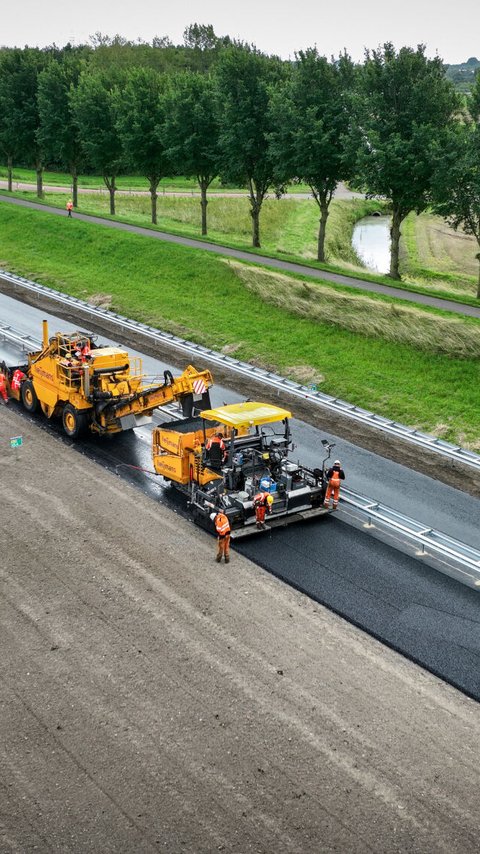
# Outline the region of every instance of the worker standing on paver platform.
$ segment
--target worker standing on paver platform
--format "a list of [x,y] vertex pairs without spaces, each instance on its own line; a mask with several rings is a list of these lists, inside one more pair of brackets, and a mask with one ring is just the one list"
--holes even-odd
[[274,498],[269,492],[258,492],[254,498],[254,505],[257,528],[265,528],[265,517],[267,510],[270,514]]
[[6,377],[4,373],[0,371],[0,396],[3,400],[6,406],[9,402],[6,383]]
[[223,463],[224,463],[226,455],[226,448],[223,439],[223,433],[218,432],[207,441],[205,448],[207,456],[207,464],[212,468],[220,468]]
[[214,523],[217,534],[217,541],[218,545],[216,559],[217,563],[221,563],[222,556],[224,557],[225,563],[229,563],[230,557],[229,552],[231,531],[229,521],[226,515],[220,511],[211,513],[210,517]]
[[333,497],[333,510],[337,510],[338,506],[340,486],[341,481],[345,479],[345,475],[339,460],[336,460],[331,468],[327,472],[327,476],[328,484],[324,504],[325,507],[329,507],[331,498]]

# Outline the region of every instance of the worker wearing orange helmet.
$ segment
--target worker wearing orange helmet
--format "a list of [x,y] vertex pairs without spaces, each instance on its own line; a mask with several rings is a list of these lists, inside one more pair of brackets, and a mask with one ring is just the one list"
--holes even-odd
[[229,563],[230,557],[229,551],[231,531],[230,524],[227,516],[221,511],[215,511],[210,514],[210,518],[214,523],[217,535],[217,549],[216,562],[220,563],[223,555],[225,563]]
[[265,521],[266,512],[271,513],[271,511],[274,500],[273,496],[267,492],[258,492],[254,498],[254,505],[257,528],[262,529],[266,528]]
[[324,507],[329,507],[331,498],[333,498],[333,510],[337,510],[338,506],[340,486],[341,481],[345,479],[345,474],[342,468],[339,460],[335,460],[334,464],[327,472],[327,477],[328,483],[324,503]]

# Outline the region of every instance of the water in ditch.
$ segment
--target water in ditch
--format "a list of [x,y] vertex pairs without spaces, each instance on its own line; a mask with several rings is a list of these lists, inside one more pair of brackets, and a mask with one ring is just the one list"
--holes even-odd
[[389,273],[390,263],[390,216],[367,216],[358,221],[354,227],[352,238],[352,245],[365,267],[374,272],[384,274]]

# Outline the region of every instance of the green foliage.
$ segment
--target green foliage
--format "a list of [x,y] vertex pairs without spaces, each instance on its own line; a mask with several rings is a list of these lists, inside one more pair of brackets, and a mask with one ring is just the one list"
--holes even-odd
[[162,76],[152,69],[136,68],[128,72],[124,86],[116,91],[115,96],[116,126],[122,145],[125,163],[135,171],[144,174],[149,180],[152,208],[152,222],[156,224],[156,193],[160,179],[168,174],[170,165],[163,140],[163,129],[165,114],[163,99],[164,82]]
[[325,260],[325,237],[328,209],[338,182],[349,177],[351,171],[343,144],[343,138],[347,133],[350,121],[348,91],[353,85],[354,75],[352,62],[347,55],[343,55],[338,62],[320,56],[314,48],[299,53],[294,70],[283,86],[277,87],[271,98],[271,113],[274,129],[270,134],[271,155],[275,163],[275,173],[280,183],[296,178],[308,184],[322,213],[319,230],[317,258],[321,261]]
[[70,89],[78,83],[81,69],[81,61],[75,56],[71,57],[67,56],[62,62],[54,60],[39,75],[37,96],[40,121],[37,137],[45,158],[50,163],[54,163],[68,169],[72,173],[77,173],[82,165],[82,155],[78,127],[74,118],[70,97]]
[[37,139],[39,124],[39,115],[37,103],[37,92],[38,76],[49,60],[49,54],[32,48],[2,52],[0,59],[0,147],[7,157],[37,165],[41,163],[41,154]]
[[221,174],[224,180],[247,185],[249,190],[253,231],[253,246],[260,247],[259,226],[259,216],[261,207],[269,186],[274,182],[275,167],[269,144],[269,134],[273,129],[269,106],[269,89],[282,78],[282,67],[280,62],[253,51],[249,52],[238,48],[231,48],[222,53],[216,67],[216,78],[220,122]]
[[[459,125],[450,136],[447,147],[438,153],[433,188],[434,206],[436,211],[447,219],[448,223],[456,230],[461,227],[465,233],[474,236],[480,250],[480,126]],[[480,265],[479,267],[477,297],[480,298]],[[480,251],[476,256],[480,264]]]
[[101,174],[110,193],[111,203],[111,214],[115,213],[114,197],[116,176],[124,164],[124,157],[120,139],[116,126],[116,103],[115,86],[119,84],[120,78],[118,71],[113,75],[85,72],[80,77],[77,87],[71,89],[71,102],[75,122],[78,127],[82,147],[93,169]]
[[475,57],[470,57],[466,62],[458,64],[451,64],[446,67],[445,74],[447,78],[455,85],[457,91],[470,92],[474,83],[476,75],[480,69],[480,61]]
[[218,173],[219,165],[219,123],[216,102],[216,92],[212,78],[190,72],[186,72],[171,79],[169,90],[165,97],[164,109],[165,115],[163,137],[175,173],[206,180],[208,186]]
[[427,208],[433,169],[433,152],[453,123],[459,101],[451,83],[445,79],[442,62],[438,56],[431,60],[426,58],[424,46],[419,46],[416,51],[403,47],[397,54],[391,44],[386,44],[383,48],[367,54],[365,63],[359,76],[359,93],[356,100],[357,114],[357,128],[352,136],[354,148],[358,148],[357,167],[359,180],[371,194],[380,195],[391,200],[393,215],[391,276],[398,278],[398,248],[401,222],[412,209],[419,212]]

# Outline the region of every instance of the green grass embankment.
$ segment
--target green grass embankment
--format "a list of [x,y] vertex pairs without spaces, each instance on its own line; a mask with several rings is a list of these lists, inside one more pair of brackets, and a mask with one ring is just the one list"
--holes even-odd
[[[206,240],[223,245],[304,265],[386,285],[403,290],[429,295],[434,293],[443,298],[477,306],[475,279],[466,276],[461,285],[461,277],[421,270],[414,262],[416,249],[415,238],[409,239],[409,225],[405,226],[407,244],[403,243],[402,264],[407,279],[399,282],[371,272],[361,266],[351,244],[353,227],[358,220],[376,210],[385,209],[385,203],[373,200],[356,199],[333,201],[328,221],[326,243],[327,263],[321,264],[315,260],[319,217],[318,205],[312,200],[267,199],[262,207],[261,222],[262,249],[256,250],[251,247],[251,221],[247,199],[211,196],[208,207],[209,231]],[[159,195],[158,206],[158,226],[152,226],[150,219],[150,199],[146,196],[117,196],[117,216],[110,217],[108,196],[106,192],[81,196],[77,212],[98,216],[201,240],[199,198],[182,198]],[[47,192],[43,204],[65,209],[65,194]],[[39,203],[38,199],[32,191],[22,191],[12,195]]]
[[[0,206],[1,249],[0,265],[81,298],[106,297],[114,310],[218,349],[227,348],[243,360],[251,360],[302,380],[323,376],[322,390],[384,415],[475,448],[480,447],[480,359],[455,357],[455,333],[447,355],[432,339],[433,317],[443,318],[440,313],[418,311],[412,338],[387,340],[383,337],[386,322],[385,307],[394,315],[402,303],[370,297],[363,321],[357,318],[355,329],[343,328],[335,321],[347,307],[338,301],[346,290],[325,285],[324,304],[317,302],[314,285],[310,280],[306,300],[295,290],[304,286],[292,277],[280,276],[274,288],[255,280],[262,268],[237,266],[215,255],[120,232],[110,231],[72,219],[58,219],[38,212],[4,206]],[[464,340],[478,336],[478,322],[455,320]],[[397,323],[398,329],[410,324],[408,312]],[[350,315],[355,319],[360,304],[350,306]],[[292,281],[292,295],[284,282]],[[422,315],[426,320],[422,334]]]

